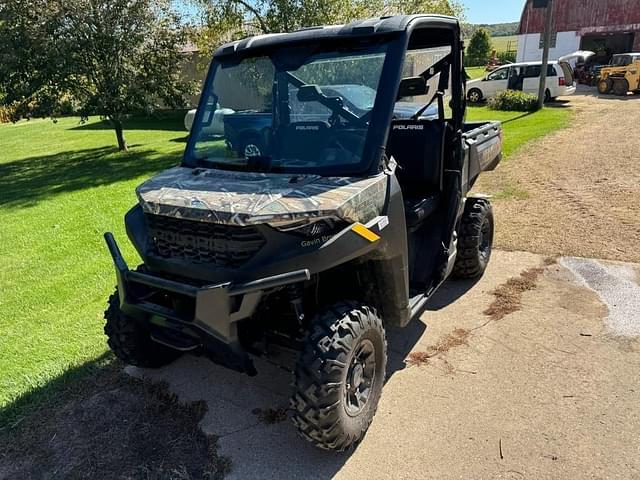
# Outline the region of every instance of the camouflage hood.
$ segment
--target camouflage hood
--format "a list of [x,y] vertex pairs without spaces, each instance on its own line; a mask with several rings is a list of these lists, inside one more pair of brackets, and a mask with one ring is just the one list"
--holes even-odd
[[366,222],[380,214],[384,205],[387,175],[383,174],[367,178],[337,177],[323,177],[315,175],[302,175],[238,172],[196,168],[175,167],[159,174],[138,187],[136,192],[143,210],[152,214],[191,219],[208,222],[241,225],[259,224],[284,225],[302,220],[329,217],[337,217],[350,222]]

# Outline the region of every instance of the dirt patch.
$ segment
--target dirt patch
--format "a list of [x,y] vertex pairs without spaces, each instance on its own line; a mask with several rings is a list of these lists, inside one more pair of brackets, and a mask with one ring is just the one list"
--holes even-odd
[[444,336],[434,345],[430,347],[425,351],[421,351],[411,352],[407,359],[407,364],[413,366],[423,366],[429,364],[430,359],[444,354],[453,348],[468,344],[468,338],[470,333],[467,329],[457,328],[454,331]]
[[521,273],[519,277],[515,277],[510,279],[505,283],[497,287],[492,293],[495,297],[493,301],[487,309],[483,313],[495,321],[501,320],[502,318],[521,309],[522,305],[522,294],[527,291],[532,290],[536,287],[538,277],[545,269],[537,266],[537,268],[531,268]]
[[[640,195],[640,171],[637,167],[637,153],[640,149],[640,135],[633,134],[629,121],[640,116],[640,98],[599,98],[593,89],[567,98],[575,112],[571,126],[550,135],[523,148],[498,167],[497,171],[480,176],[476,190],[495,195],[493,202],[497,222],[495,246],[499,248],[550,254],[640,262],[640,215],[636,200]],[[505,192],[527,191],[527,195],[504,195]]]
[[0,478],[71,478],[182,479],[221,479],[230,468],[230,460],[218,456],[215,438],[208,437],[200,431],[198,424],[206,410],[204,402],[182,404],[161,384],[154,384],[131,378],[123,373],[121,364],[114,362],[98,374],[72,387],[73,391],[62,392],[58,402],[38,408],[15,427],[0,431]]
[[410,353],[407,359],[406,363],[411,366],[424,366],[429,364],[430,359],[433,355],[428,352],[422,351],[416,351]]

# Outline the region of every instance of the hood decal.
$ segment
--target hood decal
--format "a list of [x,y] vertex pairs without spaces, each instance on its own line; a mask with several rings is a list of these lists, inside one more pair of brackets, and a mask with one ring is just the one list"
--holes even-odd
[[175,167],[159,174],[138,187],[136,191],[143,210],[149,213],[208,222],[241,225],[265,223],[277,225],[332,216],[338,217],[350,222],[367,222],[381,213],[384,203],[388,175],[382,174],[367,178],[341,177],[323,177],[315,175],[302,175],[238,172],[180,167]]

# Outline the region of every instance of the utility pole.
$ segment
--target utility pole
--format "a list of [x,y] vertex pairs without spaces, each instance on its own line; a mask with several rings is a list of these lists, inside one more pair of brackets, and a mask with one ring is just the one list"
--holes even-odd
[[538,108],[542,109],[544,105],[545,94],[546,90],[546,82],[548,66],[550,45],[551,43],[552,31],[551,33],[552,26],[553,4],[553,0],[546,0],[547,5],[546,8],[545,27],[544,32],[543,55],[541,69],[538,97]]

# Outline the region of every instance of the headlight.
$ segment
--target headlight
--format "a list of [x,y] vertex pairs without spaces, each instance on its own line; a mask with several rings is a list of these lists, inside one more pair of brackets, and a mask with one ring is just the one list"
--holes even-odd
[[277,230],[289,233],[299,234],[308,238],[312,238],[335,233],[346,226],[348,224],[342,220],[335,217],[328,217],[317,220],[311,219],[307,219],[277,227]]

